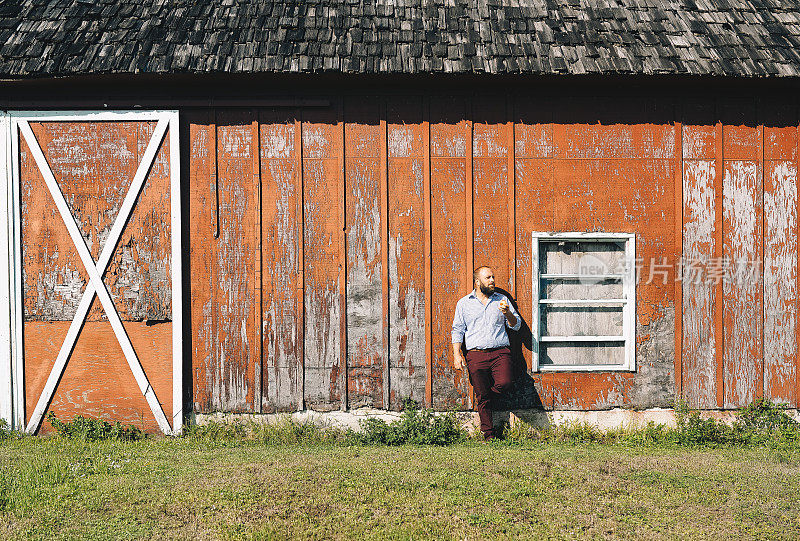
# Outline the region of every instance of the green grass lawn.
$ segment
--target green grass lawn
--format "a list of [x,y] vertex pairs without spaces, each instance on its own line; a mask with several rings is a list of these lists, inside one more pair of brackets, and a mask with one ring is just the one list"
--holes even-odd
[[187,539],[336,538],[446,539],[517,538],[743,538],[800,539],[800,451],[774,451],[762,448],[691,449],[676,447],[629,448],[619,445],[492,444],[463,443],[449,447],[380,447],[345,445],[228,445],[179,439],[85,443],[57,438],[24,438],[0,443],[0,538],[183,538]]

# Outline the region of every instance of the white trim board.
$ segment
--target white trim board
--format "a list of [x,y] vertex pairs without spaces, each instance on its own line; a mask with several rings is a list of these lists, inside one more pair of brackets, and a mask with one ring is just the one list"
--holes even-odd
[[[11,309],[13,296],[11,279],[13,266],[13,254],[10,250],[13,243],[7,242],[13,237],[13,233],[9,228],[11,224],[9,217],[12,213],[9,177],[8,167],[0,167],[0,225],[0,251],[3,255],[0,259],[0,306],[8,306],[8,310],[0,309],[0,419],[4,420],[8,426],[13,426],[12,409],[13,400],[12,375],[12,332],[11,319],[13,315]],[[0,118],[0,156],[4,156],[7,164],[10,153],[9,143],[9,123],[8,116],[3,114]]]
[[[20,224],[19,211],[19,139],[24,139],[56,205],[89,277],[85,290],[76,314],[27,426],[25,420],[24,363],[22,356],[22,311],[21,274],[19,226],[14,228],[16,234],[13,242],[15,295],[14,302],[9,304],[13,311],[12,322],[16,323],[12,363],[14,367],[14,427],[32,434],[37,431],[66,365],[93,299],[97,294],[140,389],[162,431],[168,434],[180,434],[183,422],[182,389],[181,229],[180,204],[179,124],[177,111],[95,111],[53,112],[19,111],[6,115],[12,148],[8,155],[13,203],[13,226]],[[173,413],[172,424],[168,421],[135,353],[102,277],[111,259],[163,140],[165,136],[169,137],[170,170],[172,293]],[[149,121],[158,122],[98,261],[94,261],[34,135],[28,121],[45,122]]]

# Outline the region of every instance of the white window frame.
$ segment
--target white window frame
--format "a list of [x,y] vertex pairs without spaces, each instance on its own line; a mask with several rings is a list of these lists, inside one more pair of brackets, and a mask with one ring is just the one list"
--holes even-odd
[[[35,432],[39,422],[32,419],[28,427],[25,422],[24,362],[22,347],[23,314],[19,176],[19,162],[14,158],[18,153],[21,127],[27,127],[27,122],[136,121],[153,121],[166,124],[169,135],[171,223],[172,346],[173,364],[173,413],[170,426],[156,414],[159,425],[166,434],[179,435],[183,427],[182,268],[181,237],[181,208],[179,130],[179,114],[177,110],[114,111],[102,110],[86,111],[22,111],[0,112],[0,152],[4,153],[6,163],[0,169],[0,227],[8,240],[0,240],[0,249],[5,256],[0,256],[0,302],[7,300],[8,310],[0,310],[0,338],[9,337],[0,350],[0,414],[15,430]],[[134,374],[148,402],[153,402],[153,393],[137,359],[138,369]],[[57,379],[51,374],[44,392],[52,394]],[[73,237],[75,243],[83,240]],[[125,348],[125,339],[120,343]]]
[[[532,369],[537,372],[574,372],[635,371],[635,342],[636,302],[635,294],[636,278],[635,233],[583,232],[566,232],[562,233],[540,232],[532,232],[531,274],[532,278]],[[616,241],[625,243],[625,268],[622,274],[589,276],[594,279],[601,278],[621,279],[623,286],[623,299],[577,299],[570,301],[547,302],[541,298],[540,286],[542,278],[580,278],[580,275],[553,274],[543,275],[540,271],[540,243],[558,241],[599,242]],[[547,304],[596,306],[609,305],[623,307],[623,334],[619,336],[594,336],[550,337],[541,335],[541,307]],[[540,365],[540,343],[574,343],[582,341],[615,342],[624,342],[624,363],[617,365]]]

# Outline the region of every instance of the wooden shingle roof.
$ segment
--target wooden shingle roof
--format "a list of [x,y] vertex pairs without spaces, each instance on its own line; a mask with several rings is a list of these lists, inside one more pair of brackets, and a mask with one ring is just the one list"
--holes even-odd
[[0,0],[0,77],[20,78],[105,73],[265,73],[269,72],[559,74],[677,74],[745,77],[800,77],[800,1],[769,0],[14,0]]

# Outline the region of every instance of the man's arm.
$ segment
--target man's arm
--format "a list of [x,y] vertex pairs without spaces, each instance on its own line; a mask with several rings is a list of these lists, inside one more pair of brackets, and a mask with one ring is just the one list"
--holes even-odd
[[462,350],[462,342],[455,343],[454,341],[453,346],[454,367],[458,370],[463,370],[466,364],[465,358],[464,358]]
[[502,307],[503,305],[501,304],[501,309],[506,319],[506,325],[511,329],[516,331],[521,328],[521,319],[519,315],[511,302],[504,296],[505,311]]
[[454,365],[457,370],[462,370],[465,365],[465,361],[461,347],[463,342],[466,329],[466,325],[463,316],[461,304],[457,304],[456,306],[452,328],[452,339],[453,347]]

